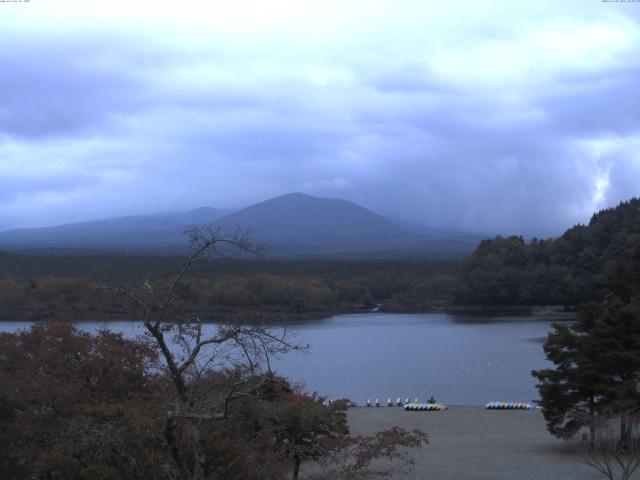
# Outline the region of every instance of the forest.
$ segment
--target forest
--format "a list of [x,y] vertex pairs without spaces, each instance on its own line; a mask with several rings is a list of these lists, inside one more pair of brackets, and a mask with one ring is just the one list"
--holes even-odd
[[[451,283],[458,265],[453,262],[420,261],[310,260],[224,259],[211,258],[194,265],[192,275],[179,286],[185,305],[205,319],[225,319],[260,315],[264,320],[285,321],[290,318],[321,317],[336,313],[369,310],[381,303],[386,308],[419,309],[451,303]],[[102,285],[118,285],[137,289],[146,279],[160,287],[167,283],[183,259],[178,257],[108,255],[88,256],[32,256],[2,253],[0,259],[0,317],[6,320],[24,319],[29,320],[58,318],[89,319],[116,318],[126,316],[127,305],[115,304],[106,309],[105,300],[96,288]]]
[[[640,200],[634,198],[615,207],[595,213],[588,224],[574,226],[557,238],[524,240],[522,236],[500,237],[482,241],[471,256],[462,261],[392,260],[279,260],[259,258],[208,258],[194,265],[191,276],[179,286],[185,306],[207,320],[255,317],[274,322],[305,318],[317,318],[336,313],[364,311],[376,308],[392,312],[413,312],[483,308],[528,308],[539,305],[558,305],[570,310],[587,301],[603,299],[608,291],[626,297],[640,288]],[[122,318],[129,311],[127,304],[115,303],[107,308],[98,288],[102,285],[117,285],[135,289],[147,281],[159,286],[165,285],[181,261],[181,257],[129,255],[26,255],[0,252],[0,317],[5,320]]]
[[528,243],[521,237],[515,236],[482,241],[471,257],[465,260],[456,278],[453,302],[457,304],[490,305],[564,305],[575,306],[585,302],[602,300],[608,292],[626,298],[640,288],[640,199],[634,198],[615,207],[603,210],[594,214],[587,225],[577,225],[567,230],[561,237],[544,240],[533,239]]

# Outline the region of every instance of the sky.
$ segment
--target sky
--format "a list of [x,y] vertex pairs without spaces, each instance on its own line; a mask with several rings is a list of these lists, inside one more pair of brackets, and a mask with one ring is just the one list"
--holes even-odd
[[595,0],[337,1],[111,1],[105,2],[35,0],[0,4],[0,230],[58,224],[110,216],[184,210],[204,206],[231,210],[292,191],[351,200],[395,219],[438,228],[497,234],[554,235],[577,223],[586,223],[594,211],[640,194],[640,3]]

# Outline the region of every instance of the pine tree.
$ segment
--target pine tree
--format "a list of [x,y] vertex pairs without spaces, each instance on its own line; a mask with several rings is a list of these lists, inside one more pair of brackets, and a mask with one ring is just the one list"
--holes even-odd
[[538,388],[541,398],[540,404],[550,433],[562,438],[570,438],[585,426],[590,428],[590,440],[594,438],[597,415],[620,416],[622,441],[630,430],[624,419],[640,411],[640,301],[634,298],[625,303],[617,297],[611,297],[601,304],[591,304],[583,307],[577,321],[571,325],[555,324],[544,346],[547,358],[556,368],[533,371],[532,375],[539,380]]
[[534,371],[532,373],[540,382],[537,386],[541,399],[540,403],[549,431],[560,438],[570,438],[585,426],[593,425],[598,406],[602,399],[603,389],[597,369],[597,360],[587,346],[584,336],[575,325],[571,326],[556,324],[544,347],[547,359],[555,364],[557,368]]

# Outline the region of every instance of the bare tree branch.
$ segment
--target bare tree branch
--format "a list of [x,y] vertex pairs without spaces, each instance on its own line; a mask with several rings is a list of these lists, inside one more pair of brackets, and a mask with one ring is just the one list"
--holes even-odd
[[[205,475],[206,453],[201,422],[227,419],[230,403],[242,398],[256,398],[251,392],[258,391],[261,383],[259,368],[264,361],[270,371],[270,356],[292,350],[298,350],[304,348],[289,342],[285,328],[280,335],[260,325],[217,325],[214,332],[205,334],[202,322],[197,316],[190,316],[189,321],[182,321],[181,302],[178,289],[196,262],[211,254],[224,257],[228,251],[253,254],[260,254],[265,248],[253,242],[245,231],[239,230],[234,235],[227,235],[219,227],[211,226],[191,227],[186,233],[189,238],[189,252],[183,264],[171,281],[162,295],[158,294],[147,276],[141,286],[145,298],[124,287],[97,287],[111,294],[108,303],[110,308],[119,296],[128,299],[142,314],[145,328],[154,341],[163,358],[176,392],[175,405],[166,412],[164,435],[174,460],[183,477],[198,480],[204,480]],[[220,358],[220,366],[241,366],[239,379],[229,388],[206,378],[205,370],[214,364],[216,356]],[[179,421],[186,421],[192,432],[194,449],[190,459],[186,459],[177,444],[174,431]],[[180,359],[174,351],[177,346],[185,356]],[[174,331],[173,343],[166,336]],[[174,318],[168,317],[173,313],[179,314]],[[158,297],[163,299],[156,303]]]

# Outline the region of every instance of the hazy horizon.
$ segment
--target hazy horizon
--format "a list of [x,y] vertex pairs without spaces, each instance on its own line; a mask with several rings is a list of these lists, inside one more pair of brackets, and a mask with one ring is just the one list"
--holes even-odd
[[[77,221],[66,222],[62,224],[58,223],[45,224],[32,227],[23,227],[27,229],[35,229],[77,224],[88,222],[131,217],[158,216],[166,216],[179,215],[197,211],[203,209],[213,209],[217,214],[212,223],[226,216],[267,201],[283,197],[298,195],[308,195],[301,192],[290,192],[285,194],[270,198],[261,200],[252,205],[242,205],[235,208],[222,209],[218,209],[210,205],[201,205],[181,210],[164,211],[134,212],[118,216],[113,216],[93,218]],[[383,218],[396,224],[401,227],[409,229],[414,228],[429,228],[429,225],[404,220],[400,218],[382,216]],[[455,232],[473,234],[485,234],[488,236],[493,235],[489,232],[475,232],[460,230],[451,230],[451,232]],[[312,196],[310,197],[331,200],[346,200],[338,197]],[[0,230],[0,233],[21,229],[21,227],[14,229]],[[363,205],[358,205],[377,214],[379,214]]]
[[595,1],[477,2],[372,1],[305,3],[289,1],[190,2],[188,6],[169,2],[115,1],[100,5],[72,0],[52,2],[0,3],[0,27],[5,35],[0,59],[0,230],[61,224],[108,217],[188,210],[203,206],[232,211],[291,191],[352,201],[391,219],[448,230],[543,237],[559,234],[576,223],[587,223],[593,212],[640,194],[640,4]]
[[[153,216],[165,216],[178,215],[196,211],[202,209],[212,209],[217,211],[216,221],[217,220],[256,204],[242,205],[234,208],[218,209],[214,206],[208,205],[201,205],[179,210],[136,212],[126,213],[122,215],[99,217],[61,223],[52,223],[39,225],[28,227],[19,227],[0,230],[0,233],[9,231],[22,229],[55,227],[70,224],[78,224],[86,222],[132,217]],[[472,235],[483,235],[487,238],[492,238],[499,235],[504,236],[509,236],[513,235],[518,236],[523,235],[527,238],[537,237],[535,234],[524,234],[514,231],[496,231],[492,232],[482,231],[474,231],[457,228],[437,228],[425,223],[421,223],[392,216],[381,215],[386,219],[394,223],[403,228],[411,229],[414,228],[432,228],[443,232],[462,233]],[[289,192],[272,198],[260,200],[255,203],[257,204],[280,197],[301,193],[303,192]],[[561,231],[552,233],[547,237],[552,237],[559,236],[574,225],[568,225]],[[313,197],[320,198],[346,200],[338,197],[317,196]],[[365,205],[359,205],[377,214],[380,214],[374,210],[370,209]],[[588,219],[577,223],[584,224],[588,224],[591,214]],[[606,205],[601,208],[606,208],[615,207],[615,205]]]

